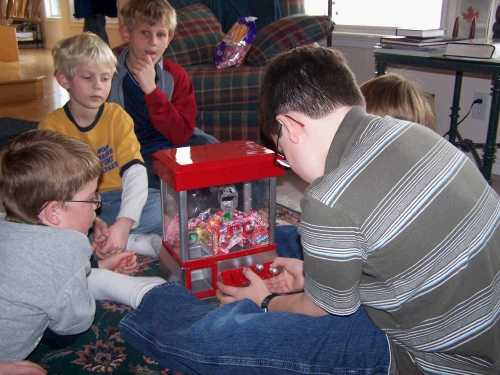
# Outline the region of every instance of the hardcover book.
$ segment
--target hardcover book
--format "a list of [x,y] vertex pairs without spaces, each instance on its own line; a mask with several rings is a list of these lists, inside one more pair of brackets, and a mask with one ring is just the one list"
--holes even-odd
[[393,48],[381,48],[381,46],[375,46],[374,52],[377,53],[390,54],[410,56],[433,57],[442,57],[444,52],[444,47],[440,48],[420,49],[415,49]]
[[496,41],[491,39],[480,38],[482,39],[470,39],[462,41],[447,43],[444,55],[451,57],[472,58],[485,59],[500,58],[500,41]]
[[444,36],[445,34],[445,29],[428,29],[424,30],[412,29],[398,28],[396,31],[396,35],[400,36],[415,37],[425,38],[436,37]]
[[416,38],[396,36],[391,36],[389,37],[380,37],[380,44],[382,45],[387,44],[412,46],[417,48],[419,47],[440,46],[444,46],[448,43],[453,41],[464,40],[464,38],[460,39],[448,37],[428,38]]

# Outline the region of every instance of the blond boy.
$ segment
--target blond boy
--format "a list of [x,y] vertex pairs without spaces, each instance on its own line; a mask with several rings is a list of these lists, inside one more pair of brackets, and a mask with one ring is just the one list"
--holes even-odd
[[[112,253],[116,253],[132,248],[142,254],[157,255],[160,247],[162,229],[158,193],[153,191],[148,196],[147,174],[140,151],[140,146],[134,131],[132,119],[121,107],[113,103],[105,103],[111,89],[111,80],[116,70],[116,59],[109,47],[102,39],[91,33],[84,33],[59,41],[53,49],[55,75],[59,84],[69,92],[70,100],[63,107],[52,112],[39,124],[38,129],[50,129],[69,135],[86,143],[97,153],[103,164],[102,175],[99,181],[98,189],[102,196],[102,209],[99,216],[109,225],[109,231],[103,231],[104,236],[93,238],[98,245],[98,255],[102,257]],[[153,233],[157,235],[130,234],[135,233]]]

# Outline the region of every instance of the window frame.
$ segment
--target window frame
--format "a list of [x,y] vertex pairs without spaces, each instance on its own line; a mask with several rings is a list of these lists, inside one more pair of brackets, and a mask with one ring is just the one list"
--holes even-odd
[[[62,0],[46,0],[43,2],[44,6],[43,8],[45,13],[45,17],[48,19],[61,19],[61,10],[60,1]],[[57,2],[59,6],[59,13],[58,15],[54,15],[52,12],[53,8],[53,2]]]

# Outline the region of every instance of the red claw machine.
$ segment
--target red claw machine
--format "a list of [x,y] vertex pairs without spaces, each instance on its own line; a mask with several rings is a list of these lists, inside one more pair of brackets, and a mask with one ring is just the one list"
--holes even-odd
[[230,142],[163,150],[153,154],[153,170],[161,180],[164,249],[160,253],[160,275],[167,280],[178,282],[190,290],[199,298],[207,298],[215,295],[217,279],[227,284],[239,286],[249,282],[241,274],[243,267],[250,267],[263,278],[272,277],[277,271],[268,267],[276,255],[275,236],[276,210],[276,177],[284,175],[284,168],[274,164],[274,152],[251,141],[236,141]]

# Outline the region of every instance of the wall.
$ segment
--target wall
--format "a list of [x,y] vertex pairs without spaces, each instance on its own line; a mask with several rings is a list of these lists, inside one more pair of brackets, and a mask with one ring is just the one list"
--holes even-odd
[[[449,71],[437,70],[399,66],[389,66],[387,71],[401,74],[418,82],[423,89],[435,95],[435,105],[439,134],[444,135],[449,129],[455,77],[455,72]],[[367,37],[342,35],[334,33],[333,38],[333,47],[343,52],[359,83],[363,82],[375,76],[375,69],[373,47],[378,41],[380,36]],[[460,105],[460,116],[457,121],[462,120],[469,110],[473,100],[474,92],[490,93],[490,101],[487,110],[488,115],[490,110],[492,81],[490,76],[465,73],[463,75]],[[476,143],[486,143],[488,122],[472,119],[470,114],[458,128],[460,133],[464,139],[470,139]],[[496,162],[493,167],[492,173],[500,176],[500,162]],[[497,134],[497,143],[500,143],[500,135]],[[483,153],[482,149],[478,150],[480,157]],[[466,154],[472,159],[471,153]]]

